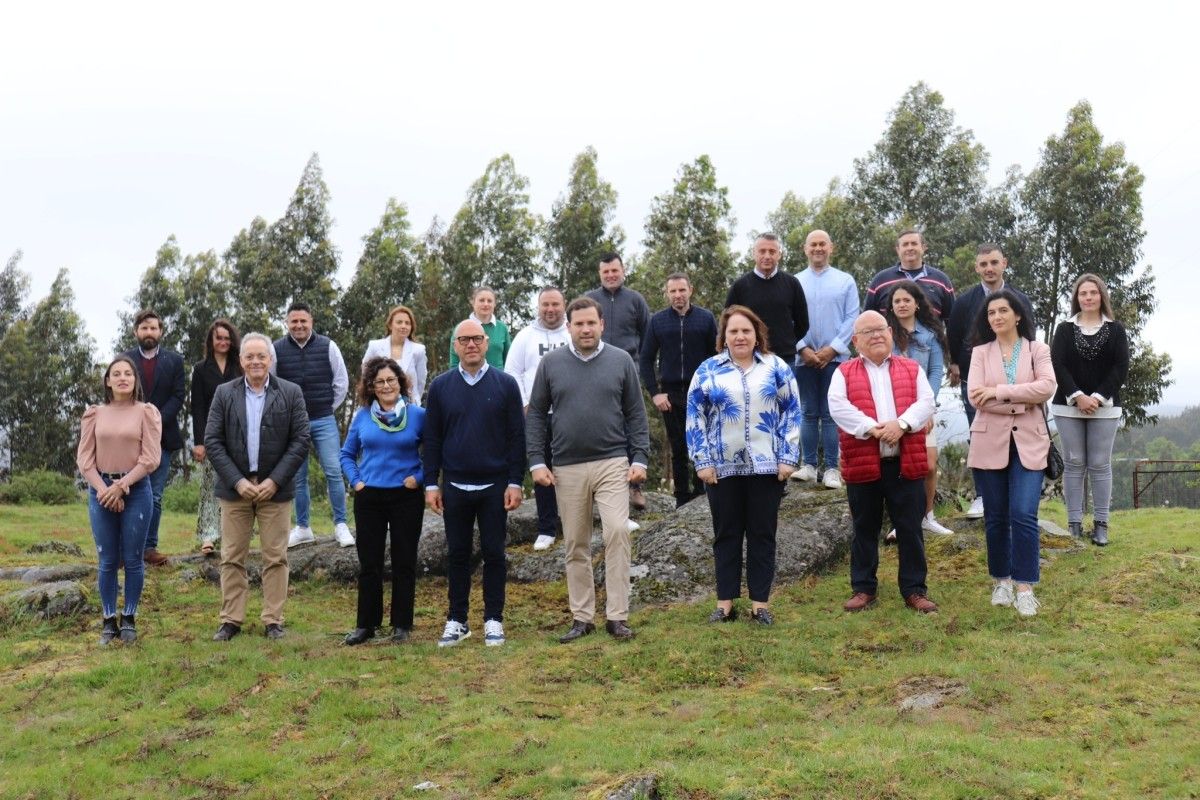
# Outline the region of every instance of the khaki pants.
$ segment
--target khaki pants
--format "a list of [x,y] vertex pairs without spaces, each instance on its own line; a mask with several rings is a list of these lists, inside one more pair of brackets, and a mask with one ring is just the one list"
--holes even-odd
[[257,503],[242,499],[232,501],[221,499],[221,581],[222,603],[219,620],[240,626],[244,623],[248,584],[245,565],[254,523],[258,522],[262,560],[263,609],[261,617],[264,624],[283,624],[282,613],[288,587],[287,541],[291,502],[268,501]]
[[594,499],[601,517],[605,556],[606,617],[610,620],[628,620],[631,548],[628,526],[629,510],[628,459],[620,457],[552,468],[566,548],[565,567],[571,611],[574,619],[591,623],[595,615],[595,590],[591,558],[592,504]]

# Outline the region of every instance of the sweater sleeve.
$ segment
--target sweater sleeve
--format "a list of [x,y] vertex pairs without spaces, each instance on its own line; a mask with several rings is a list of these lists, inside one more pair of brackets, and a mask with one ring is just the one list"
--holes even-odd
[[361,448],[361,441],[359,429],[361,419],[364,413],[370,413],[369,410],[360,408],[355,414],[349,427],[347,435],[339,454],[340,465],[350,487],[355,487],[362,479],[358,467],[358,460]]
[[444,437],[441,392],[441,384],[436,378],[430,388],[426,409],[422,449],[422,465],[427,489],[438,489],[442,466],[442,457]]
[[506,380],[508,400],[505,405],[506,441],[508,448],[507,466],[508,470],[508,485],[522,487],[526,465],[525,456],[525,417],[520,388],[515,379]]
[[[525,421],[525,441],[527,461],[530,467],[544,463],[547,432],[547,419],[550,407],[550,390],[548,385],[547,370],[540,367],[536,373],[530,394]],[[546,360],[552,353],[543,358],[543,368]]]
[[631,357],[625,361],[625,372],[622,398],[626,431],[631,449],[631,463],[650,464],[648,422],[639,379]]
[[658,394],[658,383],[656,375],[655,365],[660,349],[656,330],[651,323],[642,339],[642,344],[639,356],[639,363],[642,382],[650,396]]
[[1107,401],[1112,401],[1123,385],[1127,376],[1130,358],[1128,338],[1125,329],[1120,323],[1111,322],[1110,340],[1112,352],[1110,366],[1096,390],[1098,394],[1102,395]]
[[1052,340],[1051,352],[1052,362],[1057,384],[1064,401],[1079,391],[1070,369],[1072,361],[1075,357],[1072,330],[1074,323],[1067,321],[1060,323]]

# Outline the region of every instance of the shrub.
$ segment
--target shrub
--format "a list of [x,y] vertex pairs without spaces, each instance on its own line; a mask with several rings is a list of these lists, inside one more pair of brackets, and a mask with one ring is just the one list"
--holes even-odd
[[198,513],[200,490],[200,483],[194,480],[185,482],[179,481],[170,483],[164,490],[162,502],[163,509],[167,511],[190,514]]
[[35,470],[14,475],[9,483],[0,485],[0,503],[28,505],[65,505],[79,500],[80,493],[73,479],[60,473],[47,470]]

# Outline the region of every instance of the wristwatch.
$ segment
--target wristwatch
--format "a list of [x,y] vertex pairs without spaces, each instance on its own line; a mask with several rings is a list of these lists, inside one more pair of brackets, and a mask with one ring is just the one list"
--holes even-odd
[[905,433],[911,432],[911,427],[906,421],[902,419],[898,419],[898,424],[901,429]]

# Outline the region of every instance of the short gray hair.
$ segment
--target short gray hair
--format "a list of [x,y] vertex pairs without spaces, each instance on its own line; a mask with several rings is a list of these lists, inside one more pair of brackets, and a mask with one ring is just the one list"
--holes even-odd
[[274,350],[272,340],[264,334],[260,332],[251,332],[242,336],[241,341],[241,349],[245,350],[245,345],[251,341],[262,341],[266,346],[271,359],[274,360]]

